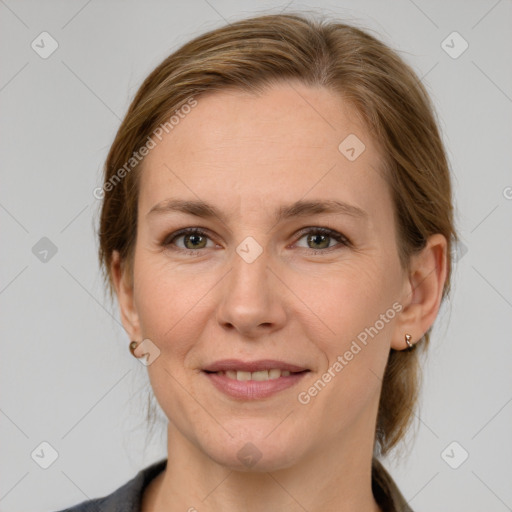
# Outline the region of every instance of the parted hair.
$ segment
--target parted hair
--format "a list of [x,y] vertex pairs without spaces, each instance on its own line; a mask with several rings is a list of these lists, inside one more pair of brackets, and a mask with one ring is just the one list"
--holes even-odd
[[[193,98],[197,101],[201,95],[231,88],[254,93],[263,92],[274,84],[298,82],[315,87],[323,87],[336,93],[356,109],[369,131],[383,151],[382,171],[392,193],[399,259],[403,268],[407,269],[412,255],[424,247],[429,236],[436,233],[444,235],[447,241],[448,272],[443,291],[443,301],[449,292],[453,245],[457,240],[453,218],[452,191],[449,167],[432,102],[424,86],[414,71],[395,51],[365,30],[352,25],[300,13],[274,15],[270,14],[240,20],[201,35],[186,43],[170,55],[149,74],[137,92],[119,128],[107,157],[104,169],[104,182],[99,231],[99,256],[108,288],[113,297],[112,262],[113,252],[118,250],[123,265],[131,269],[137,228],[138,181],[142,165],[136,162],[127,170],[126,164],[149,139],[161,124]],[[375,451],[383,455],[398,443],[409,427],[417,399],[420,379],[420,355],[429,346],[430,328],[417,343],[413,352],[390,350],[383,380],[376,426]],[[115,179],[123,167],[122,180]]]

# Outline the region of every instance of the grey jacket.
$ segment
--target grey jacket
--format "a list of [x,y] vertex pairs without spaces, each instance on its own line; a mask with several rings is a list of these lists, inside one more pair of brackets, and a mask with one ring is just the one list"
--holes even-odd
[[[144,491],[149,482],[165,469],[168,459],[163,459],[143,469],[132,479],[112,493],[106,496],[85,501],[59,512],[140,512],[141,500]],[[372,469],[372,488],[376,501],[384,512],[412,512],[412,511],[389,474],[378,460],[374,458]]]

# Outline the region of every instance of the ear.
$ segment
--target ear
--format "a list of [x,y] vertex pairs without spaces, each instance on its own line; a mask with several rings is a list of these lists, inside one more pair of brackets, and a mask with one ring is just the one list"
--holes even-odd
[[446,238],[440,234],[434,234],[428,238],[426,246],[418,253],[412,256],[408,275],[404,283],[401,301],[403,308],[398,317],[395,326],[391,347],[396,350],[406,349],[405,334],[411,334],[411,344],[418,342],[433,324],[438,313],[442,298],[443,287],[447,276],[448,261]]
[[112,255],[111,272],[115,289],[119,304],[122,323],[131,340],[138,341],[142,340],[139,317],[137,310],[135,306],[133,288],[133,278],[128,267],[121,259],[118,251],[113,251]]

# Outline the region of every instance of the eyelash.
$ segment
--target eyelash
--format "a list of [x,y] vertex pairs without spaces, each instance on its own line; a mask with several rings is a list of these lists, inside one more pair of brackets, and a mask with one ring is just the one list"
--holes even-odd
[[[297,235],[299,237],[297,241],[307,235],[313,234],[316,235],[320,234],[336,240],[339,244],[323,249],[314,249],[302,248],[310,251],[313,254],[323,254],[328,253],[342,246],[348,247],[352,245],[349,239],[340,233],[331,229],[319,227],[308,227],[300,231]],[[175,240],[186,235],[198,235],[210,238],[207,232],[200,228],[185,228],[175,232],[170,235],[165,237],[161,244],[163,247],[167,248],[172,245]],[[186,249],[175,247],[172,250],[196,256],[202,249]]]

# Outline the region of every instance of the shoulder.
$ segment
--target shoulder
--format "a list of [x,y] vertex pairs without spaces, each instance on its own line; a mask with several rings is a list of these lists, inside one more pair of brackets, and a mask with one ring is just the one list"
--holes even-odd
[[140,506],[142,497],[144,490],[153,479],[165,469],[167,463],[167,459],[162,459],[141,470],[136,476],[120,487],[109,495],[84,501],[57,512],[140,512]]

